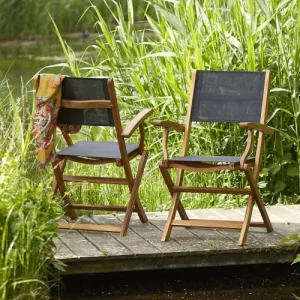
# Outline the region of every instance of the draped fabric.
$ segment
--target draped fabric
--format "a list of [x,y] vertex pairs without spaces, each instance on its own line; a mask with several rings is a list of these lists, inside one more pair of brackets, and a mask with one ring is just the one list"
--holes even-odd
[[[55,154],[55,145],[54,141],[58,115],[61,104],[61,84],[65,76],[64,75],[46,74],[40,74],[34,77],[34,87],[36,91],[36,105],[32,132],[36,143],[37,158],[40,168],[44,169],[47,163],[52,160]],[[61,128],[67,133],[75,133],[80,130],[80,126],[75,126],[69,125]]]

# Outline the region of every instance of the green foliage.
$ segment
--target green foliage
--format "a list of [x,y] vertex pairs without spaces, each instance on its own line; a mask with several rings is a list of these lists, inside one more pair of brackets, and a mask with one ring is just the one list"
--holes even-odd
[[[237,70],[272,70],[272,87],[270,97],[269,125],[275,129],[275,133],[266,139],[263,161],[263,170],[260,184],[266,200],[270,203],[298,203],[300,191],[300,146],[299,123],[300,106],[299,95],[299,34],[299,6],[297,1],[256,1],[226,0],[211,1],[183,0],[173,1],[157,0],[149,2],[152,14],[145,13],[148,22],[142,27],[135,26],[135,1],[128,0],[128,9],[125,14],[118,2],[110,2],[113,8],[106,3],[114,22],[110,22],[100,9],[92,5],[85,13],[91,12],[97,19],[95,26],[99,31],[99,37],[94,45],[87,49],[97,55],[90,59],[86,56],[77,59],[76,72],[70,63],[69,67],[74,75],[89,76],[115,76],[121,98],[121,105],[127,115],[133,115],[143,107],[151,107],[155,109],[154,119],[170,119],[181,122],[185,115],[191,69]],[[196,124],[192,132],[191,149],[204,154],[223,154],[240,155],[244,149],[245,137],[237,127],[229,128],[223,124],[216,125]],[[151,160],[159,159],[161,148],[161,133],[149,127],[148,147],[152,152]],[[229,186],[237,182],[244,186],[244,181],[229,175],[227,181],[220,181],[219,177],[212,178],[202,177],[208,186],[215,182]],[[177,153],[182,141],[182,136],[171,133],[170,153]],[[224,136],[225,131],[231,133]]]
[[[5,89],[2,85],[3,91],[0,96],[0,122],[1,126],[0,153],[0,299],[6,300],[15,299],[45,299],[49,293],[50,277],[54,279],[52,265],[54,261],[52,255],[54,245],[53,240],[57,231],[56,221],[61,215],[61,209],[50,197],[45,184],[49,183],[46,173],[44,180],[39,184],[33,181],[34,173],[31,161],[27,160],[32,156],[27,154],[31,146],[30,137],[31,122],[27,121],[32,119],[31,115],[24,105],[25,99],[21,97],[17,100],[12,97],[9,88]],[[5,91],[8,96],[4,97]]]
[[280,242],[282,243],[293,242],[298,244],[297,251],[298,249],[298,253],[296,257],[292,263],[292,264],[299,263],[300,261],[300,255],[299,251],[300,241],[300,234],[294,234],[290,236],[286,238],[285,238]]
[[[60,65],[75,76],[115,76],[123,117],[128,120],[144,107],[155,108],[154,119],[171,119],[182,123],[185,115],[191,69],[239,70],[261,70],[270,69],[272,73],[272,83],[269,125],[275,128],[275,133],[266,140],[264,162],[260,185],[264,193],[265,201],[271,203],[282,202],[297,203],[300,194],[299,85],[300,14],[298,1],[230,0],[195,0],[113,1],[50,1],[46,3],[33,1],[0,1],[0,38],[36,33],[36,28],[41,33],[50,33],[51,24],[61,43],[67,62]],[[47,171],[41,173],[36,166],[30,132],[33,109],[31,93],[23,89],[20,97],[15,100],[4,79],[0,77],[0,232],[1,236],[0,257],[0,298],[36,299],[41,295],[47,295],[52,246],[56,231],[55,221],[61,214],[61,210],[48,196],[52,175]],[[148,126],[147,131],[147,147],[150,153],[140,192],[140,196],[147,211],[166,210],[169,205],[169,196],[156,164],[161,158],[161,131]],[[196,124],[192,131],[192,149],[205,154],[240,154],[244,146],[244,137],[234,125],[226,135],[228,127],[223,124],[218,125]],[[99,38],[79,58],[61,37],[60,32],[93,28],[99,32]],[[230,198],[226,196],[206,196],[199,198],[184,196],[183,200],[187,208],[243,206],[245,198]],[[71,193],[84,199],[96,199],[95,195],[108,203],[118,198],[121,205],[127,199],[122,189],[87,189],[84,184],[71,188]],[[186,179],[194,185],[200,180],[208,186],[216,184],[229,187],[235,184],[245,185],[244,179],[229,174],[225,180],[221,176],[211,177],[207,175],[191,175]],[[170,133],[170,154],[177,154],[182,142],[182,136]],[[99,135],[110,136],[110,132],[100,132],[96,129],[91,131],[82,130],[80,135],[96,139]],[[82,175],[99,171],[81,168]],[[144,20],[148,21],[136,25],[136,20]],[[56,264],[58,270],[62,267]]]
[[[56,0],[44,0],[40,1],[30,0],[0,0],[0,39],[27,38],[31,36],[50,34],[52,34],[52,23],[49,17],[48,12],[52,15],[61,32],[79,32],[83,30],[87,30],[93,33],[93,27],[94,19],[90,16],[82,19],[81,16],[89,5],[92,4],[99,8],[105,17],[111,20],[109,10],[104,3],[107,2],[102,0],[94,0],[90,1],[86,0],[70,0],[66,1]],[[140,0],[134,0],[140,5],[136,15],[138,19],[136,20],[143,20],[143,10],[148,4]],[[120,5],[125,12],[127,9],[127,1],[120,1]],[[108,5],[109,5],[115,1],[107,1]]]

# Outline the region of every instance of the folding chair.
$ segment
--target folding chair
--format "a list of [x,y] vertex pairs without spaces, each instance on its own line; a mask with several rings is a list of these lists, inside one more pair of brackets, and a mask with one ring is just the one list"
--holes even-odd
[[[258,189],[257,185],[262,156],[264,134],[272,134],[272,129],[266,126],[269,97],[270,71],[263,72],[227,71],[209,71],[193,70],[187,114],[185,126],[174,122],[157,120],[153,121],[154,125],[164,127],[162,144],[164,157],[159,166],[161,172],[172,198],[171,206],[161,240],[165,241],[169,239],[173,226],[194,227],[237,229],[241,230],[238,245],[243,246],[250,226],[265,227],[270,233],[273,229]],[[188,154],[192,122],[224,122],[239,123],[240,128],[248,129],[248,137],[245,149],[241,156],[203,156]],[[180,199],[181,192],[194,193],[236,194],[249,195],[245,215],[243,221],[223,220],[209,220],[189,219]],[[200,187],[182,186],[185,171],[194,172],[215,172],[224,170],[244,172],[251,188]],[[171,129],[184,133],[181,157],[169,158],[167,147],[168,143],[168,134]],[[263,222],[250,222],[254,203],[258,206]],[[175,184],[170,174],[170,168],[178,169]],[[250,156],[252,148],[256,148],[255,156]],[[176,211],[180,214],[181,220],[175,219]],[[254,131],[258,131],[257,138],[255,138]]]
[[[138,195],[139,188],[147,157],[147,151],[144,146],[145,133],[144,122],[147,117],[151,115],[153,109],[145,109],[135,116],[127,125],[124,130],[122,128],[114,84],[113,78],[79,78],[65,77],[62,83],[62,94],[61,105],[58,117],[58,124],[71,125],[106,126],[114,127],[116,140],[112,141],[80,141],[73,143],[69,135],[62,131],[63,136],[67,144],[67,147],[56,153],[55,160],[52,164],[55,178],[52,190],[53,194],[59,190],[64,202],[68,215],[73,219],[77,218],[76,210],[92,210],[115,211],[125,212],[123,223],[119,226],[103,224],[104,225],[71,223],[65,223],[61,222],[58,224],[60,228],[69,229],[76,229],[100,231],[120,232],[120,236],[126,235],[130,220],[133,211],[137,213],[142,223],[147,222],[147,218]],[[101,205],[87,204],[74,204],[66,188],[65,182],[80,182],[106,184],[127,185],[130,193],[130,196],[126,206]],[[101,165],[102,168],[109,164],[113,164],[124,169],[124,175],[122,178],[112,177],[100,177],[73,175],[64,175],[67,161],[84,164],[95,165]],[[134,179],[130,163],[132,159],[139,156],[140,158],[139,165],[136,174]],[[127,138],[130,138],[139,127],[139,142],[128,142]]]

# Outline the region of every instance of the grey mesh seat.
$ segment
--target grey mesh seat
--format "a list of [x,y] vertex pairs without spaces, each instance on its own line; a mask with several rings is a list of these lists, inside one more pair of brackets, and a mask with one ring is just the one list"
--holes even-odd
[[[121,154],[120,149],[118,143],[114,142],[110,142],[84,141],[80,141],[56,153],[61,156],[76,156],[80,157],[99,158],[117,159],[121,159]],[[128,156],[139,152],[139,143],[125,143],[126,151]]]
[[[147,222],[147,218],[138,195],[139,188],[147,158],[147,151],[144,146],[145,133],[144,122],[152,114],[152,109],[145,109],[135,116],[124,129],[121,122],[113,78],[81,78],[65,77],[62,82],[62,98],[58,118],[58,123],[66,143],[66,147],[57,152],[53,164],[55,179],[52,191],[54,195],[59,190],[65,205],[68,215],[73,219],[77,218],[76,210],[90,210],[117,211],[125,212],[123,223],[119,225],[101,224],[63,223],[58,224],[60,228],[118,232],[122,236],[126,235],[132,213],[136,211],[142,223]],[[127,185],[130,195],[124,206],[98,204],[74,203],[67,188],[67,182]],[[64,129],[67,126],[87,126],[112,127],[117,139],[108,141],[100,141],[78,140],[74,142]],[[75,163],[93,165],[99,165],[99,168],[105,168],[109,163],[124,169],[124,177],[109,177],[83,176],[79,174],[65,174],[67,161]],[[139,165],[134,178],[130,163],[133,158],[139,158]],[[138,130],[139,142],[130,142],[130,137]]]
[[[258,189],[257,185],[262,155],[264,134],[271,134],[273,130],[266,125],[269,99],[270,71],[260,72],[232,71],[211,71],[193,70],[185,126],[172,121],[154,120],[153,125],[164,127],[163,138],[163,159],[160,163],[159,167],[172,198],[169,215],[162,236],[162,242],[170,238],[171,231],[174,226],[234,229],[241,229],[238,245],[244,245],[246,239],[249,226],[265,227],[269,233],[273,228]],[[248,133],[245,150],[240,156],[204,156],[198,153],[191,153],[190,142],[192,122],[215,122],[238,123],[241,129],[246,129]],[[235,194],[249,195],[245,215],[242,221],[224,220],[211,220],[189,219],[179,196],[183,193],[192,193]],[[235,172],[242,172],[246,175],[250,188],[209,187],[205,186],[183,186],[182,184],[185,172],[203,173],[208,172],[217,172],[224,170]],[[168,152],[168,135],[170,130],[184,133],[181,156],[170,158]],[[252,222],[251,217],[254,203],[257,203],[263,222]],[[172,179],[170,171],[173,167],[178,170],[176,180]],[[180,214],[181,220],[175,219],[176,211]],[[255,138],[254,131],[259,132]]]

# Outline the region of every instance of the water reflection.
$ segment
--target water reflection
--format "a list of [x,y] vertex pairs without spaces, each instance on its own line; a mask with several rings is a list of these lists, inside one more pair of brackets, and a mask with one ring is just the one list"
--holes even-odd
[[228,267],[216,268],[205,268],[162,271],[134,272],[115,274],[110,274],[69,276],[63,277],[63,282],[64,286],[59,292],[53,292],[54,299],[69,300],[73,299],[90,300],[102,299],[109,300],[133,300],[137,299],[158,300],[172,299],[211,300],[217,300],[221,299],[232,300],[239,299],[248,300],[252,299],[263,300],[275,299],[286,300],[295,300],[295,295],[300,296],[300,268],[292,267],[289,265],[267,265],[263,266]]
[[[14,89],[16,93],[20,93],[22,82],[24,84],[29,83],[32,88],[32,76],[44,68],[51,65],[62,63],[66,61],[61,46],[57,37],[49,37],[46,39],[38,39],[34,41],[0,41],[0,79],[1,81],[6,73],[10,87]],[[92,40],[87,37],[83,41],[81,33],[67,37],[66,41],[76,53],[82,53]],[[50,69],[45,69],[44,72],[61,73],[68,74],[68,69],[61,67],[53,67]]]

